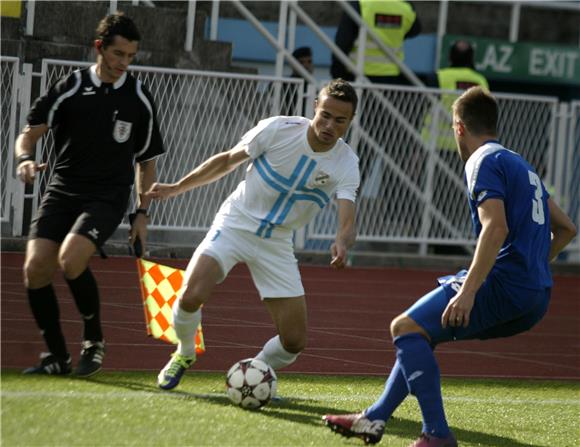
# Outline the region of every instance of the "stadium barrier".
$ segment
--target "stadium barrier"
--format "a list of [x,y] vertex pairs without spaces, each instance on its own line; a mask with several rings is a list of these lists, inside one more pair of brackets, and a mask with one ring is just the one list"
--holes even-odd
[[30,91],[30,65],[21,75],[19,58],[13,57],[2,57],[0,59],[0,68],[1,78],[0,83],[1,93],[0,97],[1,107],[1,127],[0,146],[1,150],[0,183],[0,219],[2,227],[2,234],[8,233],[15,235],[22,234],[24,195],[24,185],[15,177],[14,154],[14,146],[17,133],[23,118],[23,107],[28,109],[30,100],[25,94]]
[[[359,193],[358,240],[364,242],[416,244],[419,253],[426,253],[426,247],[431,244],[473,247],[474,241],[462,177],[462,164],[456,153],[437,146],[441,138],[452,138],[450,116],[439,107],[433,107],[433,100],[456,93],[424,88],[369,84],[354,84],[360,96],[358,112],[346,138],[359,153],[362,181]],[[243,134],[261,119],[289,110],[301,115],[303,104],[312,104],[316,92],[312,89],[305,92],[302,79],[132,66],[131,72],[145,83],[155,99],[157,114],[167,153],[158,163],[159,181],[170,182],[179,179],[207,157],[233,146]],[[577,152],[580,130],[580,103],[560,104],[557,98],[496,93],[500,107],[500,136],[503,144],[526,157],[551,189],[553,195],[572,215],[578,225],[578,170],[572,167],[579,162]],[[192,239],[199,239],[209,227],[218,207],[244,175],[242,168],[216,183],[190,192],[179,199],[157,202],[153,206],[150,226],[152,241],[170,245],[190,244]],[[32,81],[18,83],[18,60],[2,57],[2,219],[13,223],[26,213],[25,202],[17,192],[21,186],[13,174],[13,145],[15,133],[30,105]],[[335,205],[331,204],[295,238],[298,249],[325,249],[335,235]],[[40,75],[40,95],[65,74],[89,63],[44,59]],[[40,176],[29,196],[34,211],[50,177],[50,168]],[[49,162],[54,159],[54,144],[50,133],[39,143],[37,158]],[[23,235],[23,228],[13,224],[10,231],[14,235]],[[433,114],[428,134],[425,130],[427,114]],[[571,249],[575,261],[579,253],[577,241]],[[18,97],[29,99],[19,103],[20,117],[16,113]],[[445,128],[449,129],[449,135],[438,134]],[[13,85],[19,85],[25,93],[16,91]],[[439,120],[447,121],[448,126],[439,126]],[[12,215],[7,211],[12,203]]]
[[[565,196],[568,200],[568,203],[564,203],[565,208],[576,224],[577,228],[580,228],[580,101],[573,101],[570,105],[570,113],[567,131],[563,136],[567,138],[564,144],[566,157],[563,165],[561,171],[556,171],[555,176],[562,174],[564,177],[564,182],[562,186]],[[576,237],[567,252],[569,259],[580,263],[580,237]]]
[[13,172],[13,157],[15,133],[15,120],[17,95],[15,94],[19,62],[18,58],[2,58],[1,69],[1,84],[2,94],[0,99],[1,103],[1,127],[2,131],[0,144],[2,148],[1,157],[1,169],[2,175],[0,179],[0,185],[1,203],[0,216],[2,223],[9,222],[10,214],[10,206],[11,192],[9,189],[14,183],[10,181],[9,177]]

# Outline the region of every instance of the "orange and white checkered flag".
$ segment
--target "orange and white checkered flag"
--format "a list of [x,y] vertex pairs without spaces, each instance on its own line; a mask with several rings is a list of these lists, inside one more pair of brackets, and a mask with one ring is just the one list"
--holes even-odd
[[[137,261],[147,329],[147,334],[173,344],[177,344],[178,340],[172,325],[172,308],[183,281],[183,270],[173,268],[139,258]],[[204,354],[205,348],[201,323],[197,330],[195,342],[197,355]]]

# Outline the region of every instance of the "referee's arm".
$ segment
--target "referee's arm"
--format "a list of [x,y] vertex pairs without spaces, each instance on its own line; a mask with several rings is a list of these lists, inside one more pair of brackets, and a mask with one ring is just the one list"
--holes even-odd
[[137,163],[136,167],[137,169],[135,180],[137,193],[138,193],[139,201],[137,208],[148,209],[151,199],[145,194],[152,186],[156,179],[156,159],[152,159],[143,162]]
[[[156,178],[156,159],[152,159],[137,163],[136,168],[135,184],[138,195],[138,200],[137,209],[146,210],[143,212],[135,212],[129,232],[129,242],[133,247],[138,239],[141,246],[140,251],[144,253],[147,234],[147,223],[148,217],[147,212],[151,199],[145,194],[155,182]],[[134,248],[136,255],[138,250]]]
[[17,139],[15,145],[16,171],[19,178],[26,183],[33,183],[37,172],[46,170],[47,163],[37,164],[35,160],[35,146],[38,141],[50,128],[45,124],[35,126],[31,126],[27,125]]

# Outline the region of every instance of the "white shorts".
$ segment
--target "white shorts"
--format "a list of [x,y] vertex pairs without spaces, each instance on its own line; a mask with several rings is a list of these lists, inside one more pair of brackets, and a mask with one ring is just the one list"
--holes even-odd
[[224,280],[228,273],[237,263],[242,262],[248,266],[254,283],[262,299],[267,298],[282,298],[304,296],[304,291],[298,267],[298,262],[294,255],[292,240],[280,239],[263,239],[248,231],[233,229],[226,227],[213,226],[196,250],[192,258],[192,262],[202,254],[210,256],[216,260],[221,267],[223,275],[220,282]]

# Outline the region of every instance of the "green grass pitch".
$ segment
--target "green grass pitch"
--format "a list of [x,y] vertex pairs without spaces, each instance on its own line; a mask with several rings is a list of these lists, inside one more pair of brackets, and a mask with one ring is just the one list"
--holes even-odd
[[[3,371],[1,377],[1,445],[5,447],[18,446],[315,446],[363,446],[361,440],[341,438],[322,425],[321,418],[324,414],[355,412],[368,406],[382,392],[384,377],[322,376],[280,374],[278,383],[281,399],[258,411],[243,410],[231,404],[225,395],[224,374],[192,372],[186,374],[179,388],[171,392],[163,392],[155,386],[156,372],[102,373],[90,379],[22,376],[19,372]],[[580,445],[580,384],[573,382],[507,380],[475,380],[443,379],[443,390],[448,418],[461,446],[516,446],[575,447]],[[420,413],[416,400],[411,396],[397,411],[387,427],[381,446],[406,446],[421,432]]]

